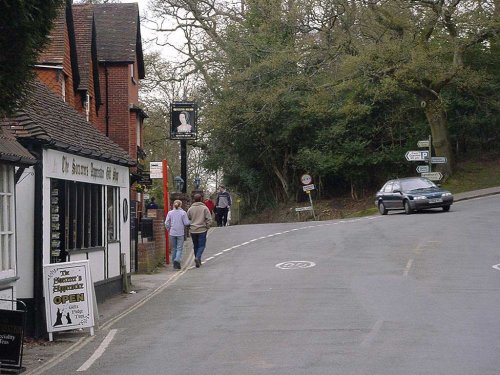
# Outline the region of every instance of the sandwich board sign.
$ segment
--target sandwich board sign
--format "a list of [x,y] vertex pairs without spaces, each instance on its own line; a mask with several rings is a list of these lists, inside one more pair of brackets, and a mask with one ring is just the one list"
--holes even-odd
[[[26,305],[21,301],[11,299],[12,297],[12,288],[8,292],[11,296],[5,295],[0,290],[0,374],[5,373],[20,373],[24,368],[22,367],[23,345],[26,317]],[[18,304],[23,305],[23,310],[16,310]]]
[[44,287],[47,329],[49,336],[49,340],[53,342],[53,332],[85,328],[90,328],[90,335],[94,336],[94,292],[90,269],[90,264],[88,260],[80,261],[58,263],[44,265]]

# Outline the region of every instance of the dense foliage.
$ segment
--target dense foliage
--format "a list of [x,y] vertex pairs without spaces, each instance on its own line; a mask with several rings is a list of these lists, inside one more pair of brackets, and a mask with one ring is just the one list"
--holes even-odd
[[0,0],[0,115],[8,113],[13,110],[17,102],[23,98],[25,94],[26,82],[33,78],[33,66],[37,61],[38,54],[45,46],[48,40],[48,35],[52,26],[52,22],[57,14],[57,10],[64,4],[64,0]]
[[186,61],[204,78],[205,88],[197,91],[203,104],[201,113],[209,138],[204,146],[205,166],[210,170],[222,169],[228,185],[239,191],[253,208],[301,196],[299,175],[310,172],[323,197],[348,191],[355,197],[388,177],[415,173],[415,163],[408,163],[404,158],[405,151],[416,149],[416,143],[432,134],[434,154],[447,157],[450,163],[440,166],[446,175],[452,175],[455,157],[464,157],[470,151],[493,149],[499,140],[498,5],[495,1],[459,0],[370,0],[247,0],[242,8],[232,7],[225,2],[206,3],[189,0],[157,1],[161,13],[175,16],[188,39],[185,47]]

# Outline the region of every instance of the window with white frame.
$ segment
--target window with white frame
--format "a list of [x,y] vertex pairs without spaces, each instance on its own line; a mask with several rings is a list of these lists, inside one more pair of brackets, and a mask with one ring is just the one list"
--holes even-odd
[[102,185],[71,181],[51,179],[51,195],[50,199],[51,207],[51,263],[63,262],[68,260],[68,256],[72,251],[96,248],[103,246],[103,216],[103,192],[104,190]]
[[119,207],[119,188],[115,187],[109,186],[107,188],[107,228],[108,240],[109,242],[118,241],[119,237],[118,233]]
[[14,167],[6,164],[0,164],[0,279],[16,276],[15,266],[16,268],[15,239],[15,222],[14,199]]

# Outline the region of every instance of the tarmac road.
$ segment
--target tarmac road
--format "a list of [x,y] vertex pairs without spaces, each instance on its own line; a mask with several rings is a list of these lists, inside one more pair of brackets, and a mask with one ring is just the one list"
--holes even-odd
[[[133,282],[137,293],[113,299],[100,306],[101,326],[94,338],[88,338],[81,333],[56,336],[56,343],[26,351],[25,357],[28,374],[69,374],[79,372],[90,374],[135,374],[139,373],[206,374],[497,374],[500,363],[497,340],[500,324],[498,290],[499,270],[492,267],[500,262],[497,248],[500,237],[498,230],[499,196],[455,204],[449,214],[440,211],[407,216],[399,213],[342,221],[244,226],[217,228],[210,233],[204,265],[199,270],[191,268],[178,273],[167,269],[156,275],[133,275]],[[395,229],[403,222],[410,225],[411,231]],[[483,191],[480,195],[491,195],[493,191]],[[473,198],[471,194],[456,199]],[[307,261],[302,263],[285,263],[290,261]]]

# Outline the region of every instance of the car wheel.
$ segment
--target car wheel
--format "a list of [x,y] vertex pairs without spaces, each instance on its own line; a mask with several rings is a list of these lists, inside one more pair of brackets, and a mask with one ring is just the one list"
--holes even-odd
[[442,208],[444,212],[448,212],[450,209],[450,205],[446,205],[448,206],[443,206]]
[[382,203],[384,202],[379,202],[378,207],[378,209],[381,215],[386,215],[388,211],[385,207],[386,206]]
[[411,214],[412,213],[412,209],[411,208],[408,200],[405,200],[404,203],[404,210],[407,215]]

